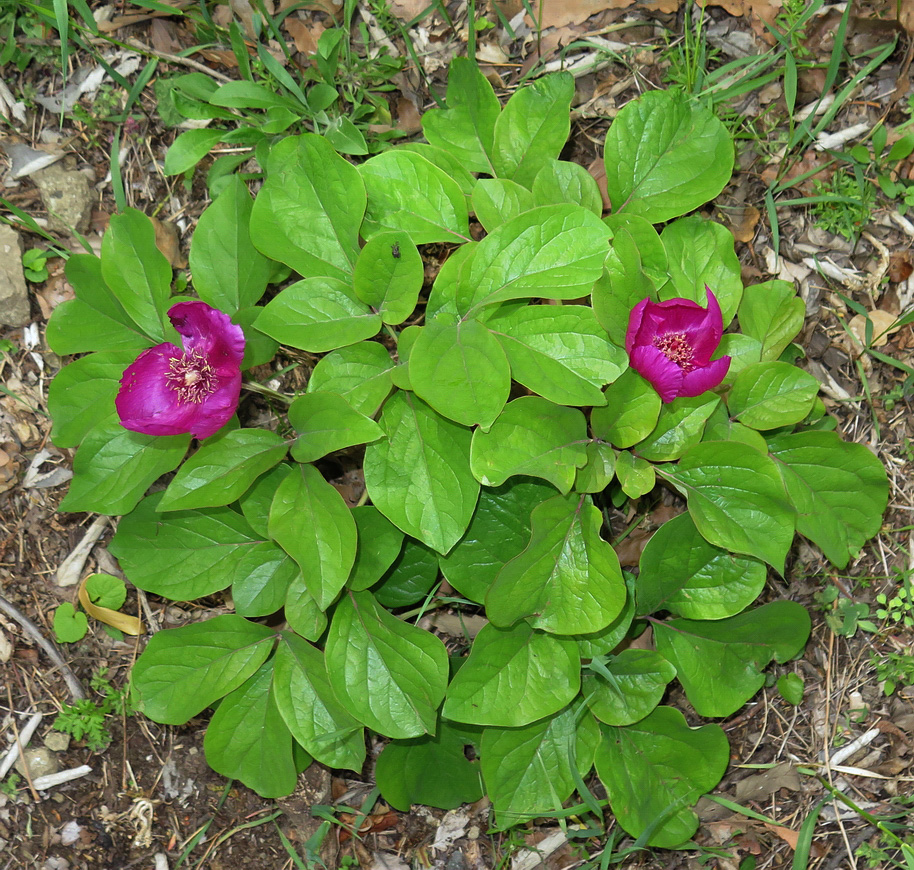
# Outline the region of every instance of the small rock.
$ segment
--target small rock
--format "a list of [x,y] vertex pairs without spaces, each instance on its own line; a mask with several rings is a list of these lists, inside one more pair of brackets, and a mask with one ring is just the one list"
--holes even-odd
[[73,229],[81,233],[87,230],[94,198],[87,177],[77,170],[69,170],[58,164],[54,164],[32,173],[31,177],[39,188],[45,206],[48,212],[48,223],[51,230],[70,235]]
[[29,775],[33,780],[41,776],[55,773],[59,770],[59,766],[56,755],[44,746],[26,749],[23,755],[16,760],[15,767],[20,773],[25,774],[25,766],[23,762],[28,765]]
[[70,740],[70,735],[65,733],[55,731],[51,731],[45,737],[43,741],[45,747],[54,752],[61,752],[65,751],[69,748]]
[[22,265],[22,243],[18,233],[10,226],[0,224],[0,324],[11,326],[25,326],[30,320],[30,308]]

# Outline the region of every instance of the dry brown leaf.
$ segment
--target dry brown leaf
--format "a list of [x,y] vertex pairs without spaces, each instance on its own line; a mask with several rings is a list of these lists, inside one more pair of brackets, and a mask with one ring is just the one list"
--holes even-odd
[[413,19],[428,8],[429,4],[426,0],[391,0],[390,5],[390,11],[398,18],[402,21],[407,22]]
[[158,249],[166,258],[173,268],[184,268],[188,263],[181,253],[178,230],[174,223],[164,222],[152,217],[155,233],[155,242]]
[[799,833],[783,826],[773,825],[769,823],[765,823],[765,827],[780,838],[789,845],[791,849],[796,850]]
[[735,791],[737,802],[742,803],[749,801],[763,801],[783,788],[792,791],[799,791],[801,786],[798,774],[795,767],[789,762],[783,762],[771,768],[746,777],[737,783]]
[[88,614],[97,620],[118,629],[124,633],[133,636],[139,636],[143,629],[141,620],[137,618],[112,609],[97,606],[91,600],[85,588],[87,577],[79,585],[78,596],[80,603]]
[[890,259],[889,272],[888,272],[890,281],[894,283],[899,283],[908,279],[914,271],[914,262],[910,251],[905,251],[892,254]]
[[750,205],[744,205],[722,211],[725,222],[736,240],[744,243],[752,241],[755,236],[755,231],[760,218],[760,210]]
[[396,105],[397,119],[397,128],[408,133],[412,133],[419,132],[422,128],[420,114],[415,104],[410,100],[404,97],[400,97],[397,101]]
[[175,54],[180,50],[181,46],[176,34],[176,30],[174,24],[170,21],[159,19],[153,19],[150,28],[150,43],[155,50],[162,53],[171,54]]
[[284,22],[284,26],[290,35],[297,50],[302,53],[309,56],[316,54],[317,50],[317,41],[324,28],[316,26],[312,27],[301,19],[290,16]]
[[[636,5],[640,11],[667,13],[676,12],[682,4],[682,0],[567,0],[560,2],[552,2],[543,4],[542,20],[540,24],[541,29],[553,27],[564,27],[571,24],[580,24],[596,14],[609,10],[624,10]],[[511,8],[511,3],[498,3],[503,10]]]
[[868,319],[872,324],[872,347],[881,347],[887,344],[891,335],[898,331],[899,327],[893,325],[898,322],[896,317],[885,311],[878,309],[865,316],[858,314],[851,319],[847,326],[862,346],[866,344],[866,325]]

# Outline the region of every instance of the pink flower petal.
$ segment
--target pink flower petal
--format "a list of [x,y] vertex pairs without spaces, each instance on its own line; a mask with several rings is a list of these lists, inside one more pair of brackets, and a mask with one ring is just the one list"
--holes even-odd
[[723,332],[722,312],[715,296],[706,286],[708,305],[703,321],[695,332],[689,335],[694,351],[694,364],[698,366],[707,365],[720,342]]
[[668,358],[659,350],[652,345],[643,345],[635,348],[630,355],[631,366],[647,380],[651,383],[660,396],[663,402],[670,402],[680,394],[684,377],[682,369]]
[[679,395],[686,397],[698,396],[707,391],[717,386],[722,382],[728,371],[731,363],[731,357],[725,356],[702,367],[696,368],[689,372],[684,374],[682,385]]
[[630,354],[635,346],[638,342],[638,334],[640,330],[645,310],[651,304],[650,299],[646,297],[637,304],[631,311],[625,342],[626,352]]
[[244,352],[245,340],[242,328],[232,323],[228,315],[200,301],[189,301],[176,304],[169,310],[168,314],[175,328],[184,340],[183,344],[187,350],[199,350],[206,356],[209,364],[220,373],[240,368]]
[[180,359],[185,353],[174,344],[166,343],[146,350],[125,370],[121,380],[121,386],[115,400],[116,409],[121,423],[126,429],[144,434],[161,436],[182,434],[190,431],[195,406],[178,404],[174,391],[167,379],[173,359]]

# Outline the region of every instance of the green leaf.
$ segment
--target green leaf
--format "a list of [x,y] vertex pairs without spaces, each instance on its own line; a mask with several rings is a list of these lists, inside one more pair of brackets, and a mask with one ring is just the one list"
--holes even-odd
[[606,662],[605,668],[612,677],[612,681],[602,675],[594,674],[585,676],[582,682],[582,693],[588,705],[598,719],[608,725],[619,726],[629,725],[642,719],[655,709],[665,693],[667,685],[676,675],[676,668],[654,650],[626,649]]
[[411,606],[425,599],[438,577],[438,558],[435,552],[420,542],[407,538],[395,560],[384,574],[380,583],[372,591],[378,603],[389,609]]
[[587,712],[580,716],[580,706],[574,704],[557,715],[519,728],[504,729],[491,727],[484,730],[480,745],[481,765],[487,794],[493,803],[499,827],[507,828],[536,816],[554,816],[561,813],[563,803],[575,789],[574,769],[580,777],[586,776],[592,765],[595,748],[599,737],[594,718]]
[[703,716],[727,716],[739,709],[765,682],[763,670],[774,658],[781,663],[792,658],[803,649],[810,631],[810,618],[805,608],[793,602],[776,601],[722,620],[715,621],[676,619],[654,625],[654,637],[657,650],[676,667],[678,678],[696,712]]
[[560,635],[583,634],[600,631],[612,622],[624,607],[626,592],[617,557],[611,546],[599,536],[604,517],[587,496],[553,496],[534,508],[531,517],[532,530],[530,540],[525,550],[506,563],[497,576],[486,597],[487,613],[494,625],[507,626],[525,617],[534,628]]
[[478,180],[473,190],[471,204],[477,219],[488,232],[492,232],[503,224],[534,207],[535,203],[533,195],[528,189],[511,180],[495,178],[487,178]]
[[741,423],[731,420],[725,405],[718,404],[706,424],[702,440],[707,441],[733,441],[746,444],[762,453],[767,453],[767,445],[764,438],[758,431],[749,428]]
[[450,683],[442,713],[448,719],[471,724],[510,727],[522,726],[560,710],[574,698],[580,688],[580,661],[576,645],[573,641],[537,631],[524,622],[509,629],[502,629],[490,624],[484,626],[474,640],[469,656]]
[[224,589],[243,578],[242,568],[246,563],[248,572],[256,570],[256,565],[248,562],[248,552],[263,542],[240,515],[225,507],[197,510],[178,511],[166,514],[159,513],[160,493],[143,500],[133,511],[122,518],[109,549],[119,559],[128,578],[139,588],[173,600],[189,601]]
[[356,298],[350,285],[335,278],[311,277],[288,286],[265,306],[255,322],[255,327],[283,344],[317,353],[333,350],[375,336],[381,328],[381,318]]
[[201,299],[214,307],[231,314],[257,303],[267,288],[273,264],[255,248],[252,241],[250,228],[253,203],[246,185],[239,175],[232,175],[220,194],[200,217],[192,239],[189,258],[194,288]]
[[346,586],[355,591],[363,591],[374,585],[387,571],[397,558],[403,548],[404,534],[371,504],[354,507],[352,513],[358,532],[358,546],[354,565]]
[[292,633],[283,631],[273,662],[275,700],[280,713],[296,741],[315,759],[331,768],[342,768],[360,771],[364,762],[366,753],[363,728],[338,700],[330,684],[323,652]]
[[734,150],[730,135],[711,111],[679,90],[647,92],[624,107],[613,121],[605,139],[604,154],[608,191],[614,213],[622,211],[639,215],[654,223],[659,223],[689,212],[715,197],[730,179],[734,160]]
[[135,352],[154,344],[131,319],[103,279],[100,258],[87,254],[77,254],[70,257],[65,268],[65,274],[77,297],[62,303],[56,307],[47,326],[46,339],[49,345],[59,356],[98,350],[107,351],[130,350]]
[[399,231],[375,234],[361,250],[354,271],[354,290],[357,297],[375,310],[385,324],[398,325],[408,318],[414,311],[424,280],[424,268],[421,255],[407,233]]
[[509,403],[487,433],[478,428],[473,434],[470,455],[470,463],[474,476],[486,486],[498,486],[514,474],[545,478],[566,495],[574,484],[575,469],[586,464],[586,420],[579,410],[560,406],[539,397],[522,397]]
[[121,609],[126,600],[127,591],[124,581],[118,577],[103,573],[96,573],[89,576],[85,582],[85,588],[90,601],[97,606],[115,610]]
[[764,588],[767,572],[765,565],[756,559],[736,555],[710,544],[700,535],[688,512],[665,522],[653,535],[642,553],[637,590],[637,613],[644,615],[663,610],[691,619],[720,619],[738,614],[755,600]]
[[615,236],[619,231],[623,231],[630,237],[639,256],[640,267],[653,286],[660,286],[669,279],[669,267],[667,253],[659,234],[650,221],[633,213],[624,212],[606,215],[603,220]]
[[782,574],[786,555],[794,536],[794,510],[785,497],[784,489],[775,466],[770,458],[745,445],[733,442],[704,442],[693,447],[684,455],[675,469],[658,469],[659,473],[673,484],[688,500],[688,507],[697,528],[707,541],[727,550],[763,559]]
[[88,631],[88,620],[86,614],[81,611],[77,611],[72,603],[64,601],[55,611],[53,621],[53,630],[57,641],[61,643],[74,643],[84,638]]
[[402,739],[435,732],[438,708],[447,686],[448,660],[444,644],[435,636],[400,620],[378,605],[369,592],[348,592],[340,601],[333,616],[326,644],[326,660],[330,681],[337,696],[351,714],[369,727],[385,736]]
[[597,320],[617,346],[624,346],[631,311],[636,304],[653,293],[655,286],[642,267],[641,256],[636,240],[625,228],[614,230],[614,236],[604,263],[605,267],[592,289],[592,305]]
[[657,423],[650,435],[637,445],[637,453],[642,458],[654,462],[678,459],[686,450],[700,441],[706,422],[720,402],[719,396],[704,394],[696,397],[679,397],[661,407]]
[[843,569],[862,544],[879,531],[889,495],[885,468],[865,445],[843,442],[835,432],[802,432],[778,436],[768,443],[771,454],[789,497],[797,512],[797,530],[818,545],[835,565]]
[[288,411],[289,424],[300,434],[291,451],[292,455],[298,462],[311,462],[338,450],[355,445],[369,443],[383,437],[383,431],[374,420],[358,412],[340,395],[323,391],[299,395],[291,404]]
[[623,574],[627,592],[625,603],[622,610],[609,626],[598,632],[575,636],[582,659],[591,659],[597,656],[604,656],[610,654],[626,637],[635,615],[635,577],[626,570]]
[[355,522],[341,495],[313,466],[305,464],[297,467],[279,484],[270,509],[269,534],[300,566],[308,589],[323,611],[331,605],[346,582],[355,559],[357,534]]
[[595,437],[608,441],[618,448],[630,447],[646,438],[655,429],[661,408],[661,400],[655,389],[639,374],[630,368],[604,390],[606,404],[602,407],[596,407],[592,410],[590,418],[591,431]]
[[457,301],[457,288],[466,282],[469,271],[478,243],[469,242],[456,249],[442,265],[434,281],[429,297],[425,313],[426,321],[441,315],[459,316]]
[[276,490],[279,485],[292,470],[292,466],[287,463],[282,463],[260,476],[240,498],[239,503],[242,512],[252,529],[263,538],[268,538],[268,515]]
[[298,576],[293,580],[288,589],[284,609],[284,615],[290,627],[297,633],[311,641],[316,641],[324,634],[328,621],[327,615],[320,607],[305,585],[304,579],[299,571]]
[[728,398],[730,417],[753,429],[768,430],[801,422],[810,411],[819,389],[819,383],[811,374],[785,362],[772,361],[752,364],[743,369],[735,379]]
[[149,218],[135,209],[129,208],[124,213],[112,216],[109,227],[102,240],[101,257],[101,272],[105,282],[131,319],[148,335],[156,341],[168,340],[175,334],[165,316],[171,291],[172,269],[166,258],[158,249],[155,242],[155,230]]
[[300,113],[302,107],[293,101],[278,95],[271,88],[248,81],[241,80],[224,83],[208,98],[213,105],[230,108],[251,109],[267,109],[273,107],[282,107]]
[[427,322],[411,349],[409,357],[409,375],[411,384],[417,395],[437,411],[450,419],[467,426],[478,425],[489,427],[505,406],[510,390],[511,373],[505,353],[495,336],[478,320],[450,322],[450,318],[440,317]]
[[649,492],[654,488],[656,481],[656,472],[654,466],[643,459],[627,451],[622,451],[617,455],[615,470],[622,491],[630,498],[635,499]]
[[[469,761],[464,748],[478,739],[476,733],[439,719],[437,734],[388,743],[378,757],[375,772],[375,778],[384,800],[396,809],[407,813],[413,803],[445,809],[453,809],[462,804],[478,800],[483,794],[479,761]],[[429,776],[429,771],[436,771],[434,776]]]
[[479,70],[478,65],[472,59],[459,57],[451,62],[448,77],[446,109],[433,109],[422,115],[423,132],[428,142],[452,154],[471,172],[494,174],[490,156],[493,151],[495,123],[502,109],[491,85]]
[[698,829],[698,817],[689,807],[721,780],[729,761],[729,746],[723,730],[714,723],[698,728],[689,728],[682,713],[673,708],[662,706],[637,723],[622,727],[601,726],[603,738],[596,751],[595,762],[597,772],[607,791],[613,813],[622,827],[633,837],[646,836],[647,844],[662,848],[675,848],[683,845]]
[[359,170],[367,192],[368,204],[361,232],[368,240],[377,233],[386,230],[401,231],[408,234],[415,245],[436,242],[463,242],[469,240],[468,214],[465,198],[458,184],[443,171],[417,153],[392,149],[376,155],[361,165]]
[[194,168],[212,149],[220,140],[226,131],[220,128],[201,128],[184,131],[178,135],[166,153],[163,170],[166,175],[180,175]]
[[52,440],[57,447],[75,447],[93,427],[115,414],[114,399],[118,391],[120,379],[125,369],[135,358],[133,352],[114,352],[90,354],[71,363],[60,370],[50,385],[48,399],[48,409],[53,421]]
[[73,512],[90,511],[114,516],[129,513],[137,504],[150,485],[162,475],[174,469],[185,455],[191,435],[166,436],[149,436],[123,429],[117,419],[105,419],[88,432],[80,445],[73,462],[74,476],[67,495],[60,505],[60,510]]
[[515,92],[495,122],[492,162],[497,176],[511,179],[526,187],[530,187],[536,175],[549,159],[557,158],[568,139],[570,128],[570,107],[574,92],[574,80],[568,72],[562,72],[538,79],[534,83]]
[[183,464],[167,488],[159,505],[159,511],[167,511],[220,506],[232,503],[247,490],[256,478],[280,462],[285,456],[287,448],[282,438],[274,432],[263,429],[236,429],[206,440],[195,454]]
[[601,405],[605,400],[600,388],[613,381],[628,367],[626,352],[611,343],[589,307],[581,306],[519,305],[502,307],[487,323],[488,328],[498,337],[510,364],[512,377],[534,392],[555,403],[569,405]]
[[797,673],[788,673],[779,677],[776,684],[779,693],[783,699],[793,706],[798,707],[802,702],[804,694],[804,681]]
[[515,478],[495,488],[485,487],[481,489],[478,504],[465,534],[448,554],[439,558],[440,568],[448,582],[462,595],[478,603],[483,603],[488,590],[502,566],[524,549],[530,537],[530,514],[534,507],[556,493],[548,484],[532,479]]
[[458,308],[463,315],[485,306],[508,300],[543,296],[552,299],[576,299],[587,295],[601,274],[609,230],[596,216],[577,205],[563,204],[537,208],[523,213],[497,228],[476,246],[468,268],[461,273],[457,291]]
[[469,206],[470,199],[478,180],[466,169],[456,152],[420,142],[401,142],[397,144],[397,149],[410,151],[418,154],[436,166],[457,182]]
[[367,447],[364,462],[365,481],[372,503],[398,527],[442,554],[447,553],[467,529],[478,496],[479,486],[469,467],[471,434],[469,430],[444,418],[415,396],[399,391],[386,402],[380,422],[388,438]]
[[793,283],[781,280],[772,280],[761,284],[745,287],[738,311],[739,324],[743,333],[761,342],[761,361],[776,360],[802,328],[805,315],[805,305],[797,295]]
[[217,772],[227,777],[239,780],[265,798],[275,798],[290,794],[295,788],[297,777],[293,759],[293,738],[279,714],[272,685],[273,667],[271,662],[264,664],[238,688],[227,695],[213,715],[206,732],[204,746],[207,763]]
[[730,230],[720,224],[695,215],[678,220],[664,227],[661,238],[668,255],[670,282],[659,290],[660,299],[685,298],[694,301],[703,307],[707,305],[706,285],[711,289],[720,304],[725,329],[735,315],[743,293],[740,264],[734,249],[734,238]]
[[356,344],[331,352],[321,359],[314,368],[308,381],[307,393],[322,392],[338,393],[358,412],[368,416],[375,414],[393,388],[390,378],[390,373],[395,365],[388,352],[379,342],[363,341]]
[[241,365],[243,371],[268,363],[272,360],[279,346],[278,342],[254,327],[254,322],[263,309],[257,305],[238,310],[231,318],[232,322],[242,328],[245,340],[244,354]]
[[609,444],[597,441],[591,441],[586,445],[587,463],[576,471],[574,491],[578,493],[600,493],[612,482],[615,472],[616,453]]
[[324,137],[313,133],[295,137],[287,137],[273,146],[270,152],[267,179],[256,198],[251,216],[251,234],[254,245],[269,258],[285,263],[300,274],[311,277],[324,276],[345,279],[351,276],[359,251],[359,231],[365,210],[366,196],[359,171],[336,153]]
[[[289,590],[300,576],[299,568],[292,558],[272,542],[261,542],[249,547],[239,562],[236,574],[233,580],[231,593],[236,613],[247,618],[268,616],[277,612],[286,604]],[[292,623],[287,610],[285,616]]]
[[537,205],[544,205],[568,202],[579,204],[599,217],[603,211],[603,201],[595,179],[585,167],[577,163],[555,159],[547,159],[533,179],[532,192]]
[[131,688],[139,710],[155,721],[168,724],[182,724],[239,686],[259,669],[269,655],[273,644],[273,629],[248,621],[232,613],[178,628],[161,631],[152,636],[133,668],[131,676]]

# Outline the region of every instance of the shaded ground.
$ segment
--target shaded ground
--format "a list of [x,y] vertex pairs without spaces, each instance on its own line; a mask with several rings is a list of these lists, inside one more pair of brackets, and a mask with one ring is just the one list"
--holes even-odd
[[[747,284],[778,277],[797,282],[808,310],[801,346],[844,436],[872,448],[886,464],[893,488],[883,533],[839,576],[808,544],[797,542],[786,581],[772,577],[767,595],[799,600],[813,613],[814,633],[802,659],[772,672],[802,675],[806,690],[799,706],[790,706],[771,685],[723,725],[731,742],[733,766],[715,793],[752,810],[765,821],[705,799],[701,805],[700,851],[631,855],[621,867],[736,867],[750,855],[759,867],[790,867],[802,822],[814,811],[817,815],[810,867],[888,867],[891,855],[853,858],[860,845],[879,847],[878,830],[854,812],[818,805],[827,789],[796,766],[812,767],[865,810],[880,816],[898,812],[903,834],[914,832],[901,799],[911,794],[914,688],[900,679],[893,695],[885,696],[872,659],[893,654],[912,668],[912,628],[876,617],[877,595],[892,597],[914,566],[911,391],[905,371],[860,350],[847,331],[858,305],[886,326],[911,308],[914,227],[886,197],[875,194],[860,218],[864,232],[856,245],[820,226],[801,204],[777,209],[780,260],[776,257],[763,194],[780,170],[794,177],[825,162],[824,154],[811,148],[784,155],[786,104],[781,78],[734,101],[728,119],[740,138],[737,174],[707,213],[733,229]],[[370,767],[362,780],[343,780],[314,764],[289,800],[267,801],[211,772],[203,760],[204,717],[174,729],[126,713],[107,717],[110,744],[94,752],[80,739],[53,753],[62,770],[89,764],[89,775],[35,795],[24,779],[0,796],[0,868],[294,867],[282,837],[303,857],[307,841],[328,866],[489,868],[515,858],[526,844],[541,842],[549,868],[576,867],[602,847],[602,838],[571,829],[573,844],[551,823],[490,836],[485,802],[447,814],[417,808],[410,814],[392,812],[372,799]],[[30,326],[0,331],[12,343],[0,355],[0,592],[49,639],[54,610],[76,593],[57,582],[58,568],[84,537],[94,517],[56,513],[72,452],[52,447],[46,409],[47,385],[61,363],[42,341],[52,307],[69,296],[60,260],[49,261],[49,278],[30,284]],[[605,129],[619,108],[644,89],[689,81],[689,54],[683,54],[683,12],[674,0],[611,10],[595,1],[546,5],[550,26],[509,39],[497,13],[479,3],[492,27],[478,31],[478,57],[503,96],[538,59],[556,65],[569,45],[566,60],[577,72],[576,109],[567,156],[598,172]],[[21,47],[36,57],[21,75],[9,62],[2,75],[14,98],[27,97],[25,124],[4,125],[4,150],[15,144],[66,151],[63,168],[85,173],[92,207],[82,231],[95,246],[114,208],[109,174],[114,88],[85,97],[63,122],[31,99],[59,93],[54,41],[39,33]],[[161,172],[160,162],[175,133],[161,123],[150,83],[122,131],[120,162],[127,201],[172,229],[163,244],[176,267],[182,269],[190,236],[208,195],[200,172],[190,186]],[[862,137],[881,119],[895,136],[909,123],[910,35],[876,4],[861,4],[849,27],[854,57],[898,36],[898,46],[843,104],[825,132],[837,134],[866,123]],[[60,708],[74,699],[60,672],[18,622],[0,613],[0,731],[9,743],[34,712],[45,713],[31,746],[43,743]],[[126,6],[113,11],[112,36],[140,41],[160,61],[159,72],[188,70],[187,63],[162,59],[208,39],[190,20]],[[467,5],[454,2],[408,30],[429,81],[440,93],[449,57],[466,52]],[[92,620],[86,640],[64,646],[63,657],[93,699],[103,700],[88,684],[101,668],[113,687],[121,687],[144,641],[114,641]],[[709,10],[705,26],[724,63],[733,51],[759,51],[767,45],[759,15],[775,18],[771,5],[747,1]],[[802,44],[821,65],[799,76],[797,107],[819,99],[841,9],[825,7],[806,30]],[[390,125],[415,133],[417,113],[432,106],[427,83],[410,60],[382,97],[390,108]],[[284,27],[302,65],[329,20],[325,12],[297,11]],[[47,200],[29,175],[15,181],[7,171],[6,200],[40,221],[48,217]],[[904,366],[914,366],[914,333],[908,324],[873,348]],[[199,617],[197,605],[175,605],[149,597],[147,620],[165,627]],[[237,76],[231,52],[217,46],[194,54],[191,61],[222,76]],[[111,531],[104,529],[83,570],[118,571],[103,545]],[[322,838],[319,806],[364,805],[369,816],[339,813]],[[392,3],[401,23],[421,13],[425,3]],[[806,179],[780,199],[812,195],[814,179]],[[843,64],[839,86],[863,67],[866,57]],[[405,56],[407,44],[394,26],[388,41]],[[837,762],[835,754],[865,735],[867,742]],[[140,613],[142,604],[133,589],[124,611]],[[871,620],[878,634],[854,629],[853,619]],[[908,159],[895,168],[902,181],[912,176]],[[26,248],[42,244],[38,236],[26,236]],[[251,21],[239,4],[240,26]],[[77,53],[74,67],[91,61]],[[833,179],[834,165],[818,178]]]

